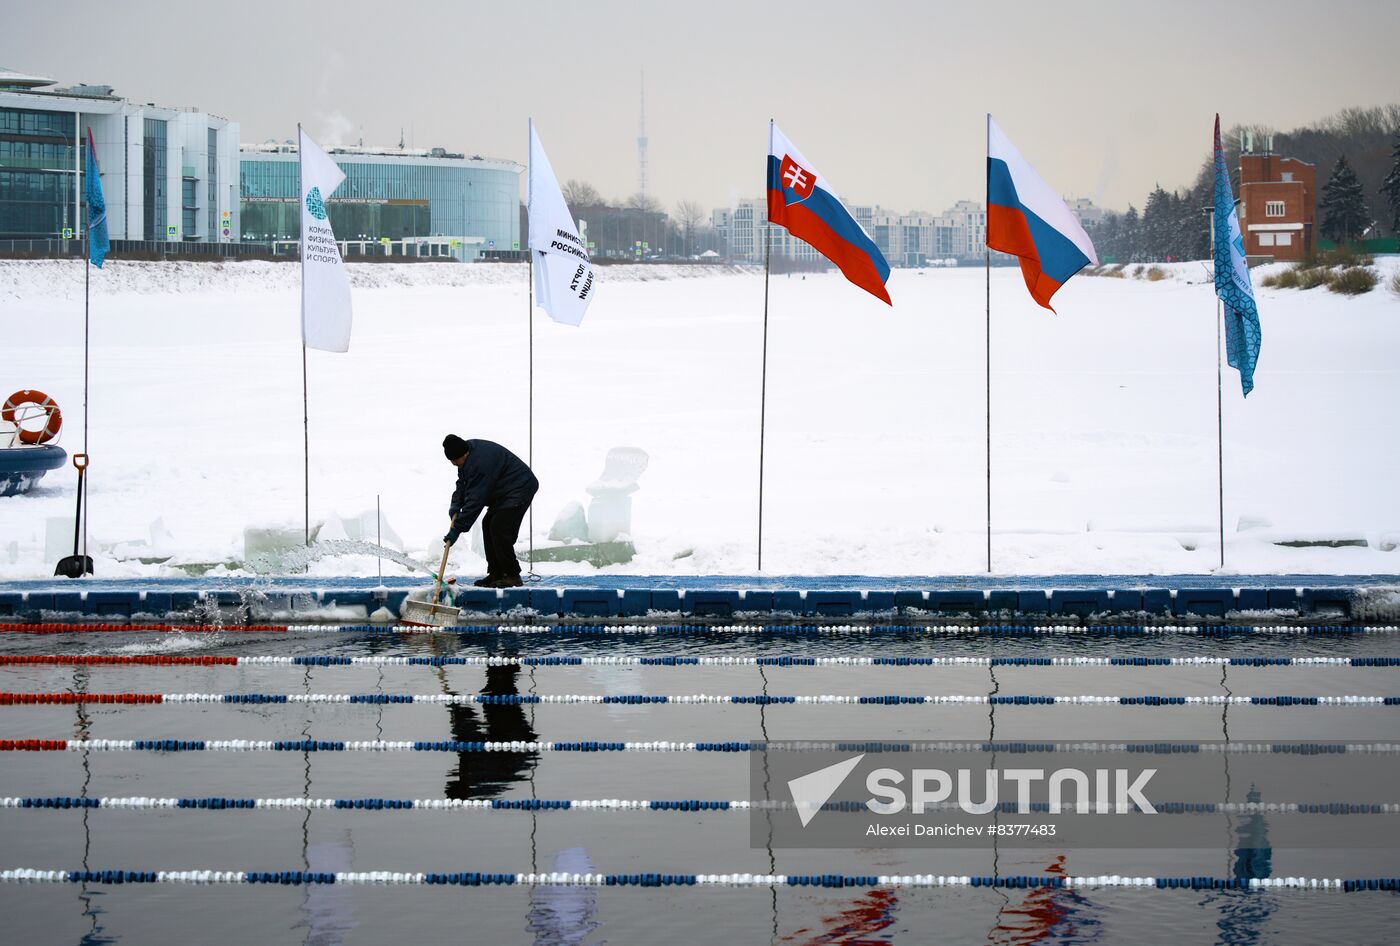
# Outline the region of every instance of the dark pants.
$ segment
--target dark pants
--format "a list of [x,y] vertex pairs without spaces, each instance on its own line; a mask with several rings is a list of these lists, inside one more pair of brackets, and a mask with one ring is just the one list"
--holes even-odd
[[488,574],[492,576],[518,578],[521,573],[521,566],[515,554],[514,547],[522,522],[528,510],[528,505],[488,508],[482,520],[483,540],[488,566]]

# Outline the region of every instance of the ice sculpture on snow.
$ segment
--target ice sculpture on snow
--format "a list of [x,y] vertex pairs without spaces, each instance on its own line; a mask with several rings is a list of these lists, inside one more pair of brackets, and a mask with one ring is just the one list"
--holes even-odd
[[631,495],[639,488],[637,481],[647,467],[649,460],[648,454],[639,448],[627,447],[615,447],[608,452],[602,475],[585,489],[592,496],[588,511],[588,538],[594,542],[614,541],[619,535],[631,535]]
[[639,489],[638,480],[648,466],[649,456],[645,451],[634,447],[615,447],[607,452],[603,472],[585,490],[591,497],[586,514],[580,502],[571,501],[564,506],[555,519],[549,533],[550,540],[566,543],[587,542],[598,544],[614,542],[631,534],[632,495]]

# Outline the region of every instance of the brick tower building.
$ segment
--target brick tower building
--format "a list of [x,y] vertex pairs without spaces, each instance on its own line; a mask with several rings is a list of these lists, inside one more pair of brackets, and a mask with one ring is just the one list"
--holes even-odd
[[1298,260],[1315,252],[1316,170],[1314,165],[1292,158],[1281,157],[1272,153],[1272,140],[1270,136],[1262,153],[1252,151],[1252,141],[1240,157],[1240,180],[1241,202],[1239,216],[1244,237],[1246,254],[1250,256],[1271,256],[1278,260]]

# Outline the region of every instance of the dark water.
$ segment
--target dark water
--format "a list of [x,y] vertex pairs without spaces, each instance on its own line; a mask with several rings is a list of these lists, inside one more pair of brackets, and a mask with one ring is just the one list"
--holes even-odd
[[[381,943],[385,942],[684,943],[1343,943],[1389,943],[1398,905],[1392,893],[1227,893],[1110,889],[1079,891],[916,889],[607,888],[237,887],[0,885],[5,943]],[[750,847],[747,815],[733,813],[230,811],[57,811],[0,809],[0,866],[52,869],[348,870],[663,873],[1068,874],[1355,877],[1400,875],[1400,854],[1390,851],[1273,851],[1267,861],[1243,864],[1230,837],[1215,850],[774,850]],[[1141,707],[577,706],[288,705],[53,706],[0,708],[0,738],[737,740],[770,739],[1400,740],[1400,708]],[[1376,694],[1400,694],[1400,670],[1340,667],[842,668],[662,668],[244,667],[0,668],[0,690],[110,692],[561,693]],[[300,797],[741,799],[749,796],[748,758],[744,754],[134,753],[0,754],[0,795]],[[117,635],[0,639],[4,653],[337,654],[757,654],[1358,656],[1400,654],[1394,634],[1332,638],[930,638],[913,635],[819,637],[391,637],[322,634],[302,637]]]

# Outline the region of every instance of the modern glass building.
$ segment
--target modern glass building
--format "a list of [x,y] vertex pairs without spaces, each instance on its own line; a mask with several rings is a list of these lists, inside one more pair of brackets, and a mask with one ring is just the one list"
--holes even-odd
[[0,106],[0,235],[37,236],[57,236],[72,225],[74,202],[76,117],[73,113],[56,112]]
[[[513,162],[450,153],[441,148],[423,149],[328,148],[347,178],[327,200],[330,223],[349,255],[389,251],[395,255],[448,256],[471,261],[487,250],[520,250],[520,175],[524,167]],[[300,224],[298,155],[294,144],[243,145],[240,163],[242,236],[245,241],[297,242]]]
[[108,214],[109,235],[113,239],[162,241],[229,242],[238,240],[237,161],[238,123],[191,109],[134,104],[113,94],[110,86],[55,88],[52,80],[0,68],[0,239],[61,239],[82,237],[83,152],[81,142],[92,131]]

